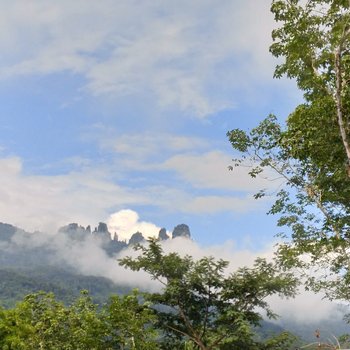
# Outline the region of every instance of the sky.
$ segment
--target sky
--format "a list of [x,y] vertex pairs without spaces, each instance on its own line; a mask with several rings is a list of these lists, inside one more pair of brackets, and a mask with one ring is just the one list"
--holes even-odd
[[274,113],[283,121],[302,99],[293,81],[272,79],[276,61],[268,51],[271,40],[271,31],[276,25],[270,12],[270,0],[195,0],[189,1],[77,0],[73,1],[21,0],[4,0],[0,17],[0,221],[15,225],[29,231],[51,231],[72,222],[95,227],[100,221],[108,223],[111,232],[115,230],[122,239],[139,230],[147,236],[155,234],[164,226],[170,233],[176,225],[183,223],[189,225],[193,239],[204,247],[231,242],[238,248],[256,250],[272,244],[278,231],[276,218],[265,215],[271,204],[271,200],[256,201],[253,196],[259,189],[274,186],[263,178],[250,179],[245,168],[227,171],[232,159],[236,156],[226,137],[227,131],[235,128],[250,129],[270,113]]

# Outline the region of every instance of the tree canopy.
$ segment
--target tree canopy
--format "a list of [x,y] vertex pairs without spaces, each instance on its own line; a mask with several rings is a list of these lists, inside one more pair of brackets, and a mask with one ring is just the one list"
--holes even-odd
[[[350,80],[350,15],[349,10],[350,4],[348,0],[309,0],[305,2],[297,0],[273,0],[271,8],[277,22],[281,23],[280,27],[272,32],[273,43],[270,48],[271,53],[276,57],[280,57],[285,60],[275,68],[275,77],[287,76],[296,80],[298,86],[304,93],[306,103],[298,108],[295,114],[302,115],[308,119],[303,124],[308,124],[316,118],[320,123],[312,126],[329,126],[331,131],[336,126],[337,132],[335,136],[337,140],[333,144],[338,146],[337,151],[342,147],[342,153],[337,152],[338,160],[343,160],[348,177],[350,177],[349,110],[350,104],[349,100],[350,94],[349,84]],[[313,159],[317,159],[317,155],[312,150],[307,154]],[[317,134],[312,138],[317,140],[322,135]],[[304,144],[311,143],[309,138]]]
[[110,298],[110,302],[102,308],[98,308],[98,305],[93,303],[87,292],[83,291],[81,297],[68,307],[57,301],[53,294],[41,292],[28,295],[12,309],[0,309],[0,348],[4,350],[36,350],[40,349],[61,350],[83,350],[134,349],[149,350],[158,349],[156,342],[157,330],[151,327],[154,321],[153,312],[148,305],[140,303],[137,292],[121,297],[116,295]]
[[[237,129],[228,132],[229,139],[234,149],[243,155],[236,160],[235,165],[250,162],[252,167],[251,176],[255,177],[267,168],[274,170],[284,181],[284,186],[278,190],[276,200],[269,213],[279,215],[278,225],[287,227],[283,235],[284,242],[279,246],[279,261],[285,267],[304,267],[306,272],[310,267],[319,271],[307,280],[308,286],[318,290],[323,289],[329,297],[349,300],[350,262],[349,258],[350,240],[350,174],[349,170],[350,104],[349,94],[350,70],[350,6],[349,0],[273,0],[271,10],[280,26],[272,32],[273,42],[270,48],[271,53],[282,61],[275,69],[275,77],[279,78],[285,75],[289,78],[295,79],[299,88],[304,94],[304,102],[293,110],[288,117],[285,126],[280,125],[276,116],[270,115],[255,128],[248,132]],[[267,195],[263,188],[255,197]]]
[[216,260],[212,257],[204,257],[195,262],[191,256],[182,257],[176,252],[165,254],[159,242],[151,238],[148,246],[139,245],[134,248],[142,253],[136,258],[127,257],[119,261],[122,265],[135,271],[143,270],[160,283],[162,289],[157,293],[145,293],[143,297],[155,307],[158,320],[158,325],[164,338],[163,343],[164,349],[182,349],[183,341],[187,340],[197,349],[207,350],[220,349],[281,349],[290,344],[290,337],[285,334],[266,342],[256,342],[253,326],[258,326],[262,316],[261,312],[265,311],[268,317],[276,317],[265,300],[267,296],[275,294],[288,297],[294,295],[296,280],[291,274],[278,272],[274,265],[258,258],[252,268],[243,267],[230,274],[224,273],[229,263],[223,260]]

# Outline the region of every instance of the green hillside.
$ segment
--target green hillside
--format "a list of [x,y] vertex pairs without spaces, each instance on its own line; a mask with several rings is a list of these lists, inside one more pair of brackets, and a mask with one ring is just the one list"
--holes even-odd
[[79,296],[81,290],[88,290],[93,299],[97,304],[101,304],[105,302],[111,294],[125,294],[131,289],[115,285],[112,281],[102,277],[92,276],[86,276],[69,271],[50,266],[33,269],[27,269],[11,267],[0,267],[0,305],[4,307],[13,307],[15,303],[21,300],[28,294],[40,291],[53,292],[58,300],[62,301],[66,304],[69,304]]

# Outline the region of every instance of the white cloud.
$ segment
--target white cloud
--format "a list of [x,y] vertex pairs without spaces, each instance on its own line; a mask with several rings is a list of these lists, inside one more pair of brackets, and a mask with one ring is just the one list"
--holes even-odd
[[138,213],[132,210],[128,209],[124,209],[110,215],[107,221],[109,231],[113,233],[116,232],[118,236],[119,240],[129,240],[132,235],[137,232],[141,232],[145,238],[153,237],[157,237],[159,232],[161,228],[152,223],[144,221],[140,221]]
[[244,213],[256,210],[256,209],[261,207],[265,202],[255,200],[251,194],[241,198],[234,196],[229,196],[209,195],[197,196],[192,198],[185,203],[183,203],[182,209],[184,212],[188,212],[198,214],[211,214],[225,211],[239,213]]
[[232,157],[220,151],[213,151],[203,154],[182,154],[176,155],[165,161],[162,167],[169,170],[174,170],[180,178],[190,183],[195,187],[200,188],[207,188],[233,190],[245,192],[253,192],[265,188],[276,188],[277,183],[267,180],[265,174],[260,174],[253,180],[248,173],[252,168],[242,166],[234,168],[233,172],[228,170],[228,166],[233,164]]
[[266,209],[265,206],[268,199],[255,200],[252,194],[250,193],[240,196],[234,193],[227,195],[218,194],[214,195],[206,194],[198,194],[182,187],[181,183],[177,186],[166,185],[148,186],[143,188],[142,192],[145,197],[148,198],[148,201],[162,210],[171,213],[178,212],[188,214],[206,215],[215,214],[223,212],[240,213],[246,213],[253,212],[262,208]]
[[[249,174],[253,164],[243,164],[239,167],[235,167],[233,171],[229,171],[228,167],[233,165],[232,154],[219,150],[216,144],[204,138],[176,135],[175,134],[146,132],[141,134],[130,134],[118,135],[101,126],[97,126],[84,137],[96,140],[101,148],[114,151],[118,160],[118,164],[122,164],[123,170],[151,171],[173,173],[177,181],[182,180],[197,189],[211,189],[233,191],[252,194],[262,189],[274,191],[282,184],[276,173],[265,171],[253,179]],[[242,197],[235,199],[242,201]],[[210,198],[214,199],[215,195]]]
[[72,172],[64,175],[48,176],[23,175],[21,160],[17,158],[0,159],[1,172],[0,177],[0,203],[1,221],[11,223],[29,230],[54,230],[59,226],[72,222],[79,222],[85,225],[98,222],[107,217],[111,207],[121,205],[125,206],[134,203],[147,203],[147,199],[140,194],[116,185],[109,179],[105,169],[91,169],[80,172]]
[[[301,290],[299,295],[294,299],[281,300],[278,296],[272,296],[268,298],[268,301],[273,308],[274,311],[279,315],[283,316],[283,318],[291,320],[297,323],[307,324],[311,321],[316,323],[320,323],[324,320],[340,321],[344,316],[344,310],[338,307],[337,303],[325,299],[321,293],[317,294],[307,291]],[[276,323],[280,322],[277,318]]]
[[[51,231],[70,222],[78,222],[83,225],[94,224],[108,219],[113,229],[122,237],[126,238],[137,231],[146,231],[146,236],[158,234],[160,228],[139,220],[132,211],[123,212],[110,217],[112,208],[131,208],[135,205],[150,205],[164,212],[203,215],[225,212],[245,213],[257,210],[265,205],[265,201],[255,201],[252,195],[255,189],[263,187],[263,180],[258,180],[257,184],[251,181],[246,173],[228,172],[229,157],[219,152],[212,152],[199,156],[178,155],[171,158],[163,164],[158,164],[154,158],[149,164],[146,155],[144,164],[141,160],[127,157],[131,163],[128,168],[123,162],[96,166],[92,163],[80,159],[74,160],[77,170],[58,175],[30,175],[23,172],[21,159],[16,157],[0,159],[1,170],[0,177],[0,195],[2,199],[0,203],[1,221],[11,223],[30,231],[40,230]],[[190,146],[190,141],[185,138],[172,138],[169,149],[186,148]],[[155,176],[156,184],[148,180]],[[118,224],[118,220],[125,220],[123,224]],[[177,181],[176,176],[180,177],[184,181]],[[174,170],[176,174],[171,174],[168,170]],[[149,154],[153,155],[153,150],[149,149]],[[221,194],[221,190],[230,191]],[[133,169],[138,169],[136,176]],[[130,181],[130,173],[134,174]],[[188,183],[194,188],[188,188]],[[127,214],[124,218],[121,213]],[[126,147],[125,152],[129,151]]]
[[78,0],[73,2],[65,0],[58,2],[49,2],[41,0],[15,1],[3,3],[3,10],[0,16],[1,29],[0,48],[4,54],[0,66],[0,76],[4,78],[26,74],[48,74],[65,70],[79,74],[87,80],[86,88],[94,95],[104,95],[123,96],[127,94],[148,94],[157,106],[176,108],[199,117],[204,117],[223,109],[231,108],[236,104],[235,93],[243,89],[250,89],[254,82],[267,78],[271,78],[273,63],[267,49],[270,41],[270,33],[273,23],[269,10],[270,0],[247,0],[243,2],[221,1],[219,7],[216,1],[179,1],[175,3],[157,1],[129,2]]
[[98,141],[103,148],[111,149],[118,154],[126,156],[128,159],[132,158],[149,163],[150,159],[161,156],[169,156],[169,154],[180,153],[186,151],[196,150],[210,147],[209,146],[208,141],[202,138],[171,134],[158,132],[159,133],[154,133],[147,131],[141,134],[133,134],[113,135],[101,137],[101,129],[97,135]]
[[[117,215],[110,217],[111,209],[120,207],[129,208],[135,205],[151,205],[157,207],[160,211],[204,214],[210,214],[224,211],[243,212],[255,210],[258,203],[252,198],[249,192],[242,196],[213,194],[195,194],[185,189],[181,183],[167,179],[165,184],[153,185],[142,183],[142,177],[139,185],[134,178],[134,187],[130,184],[121,186],[116,183],[116,177],[123,178],[130,176],[121,169],[116,175],[114,166],[95,166],[86,162],[76,164],[78,170],[59,175],[31,175],[23,172],[21,158],[0,158],[0,165],[2,170],[0,174],[0,195],[2,199],[0,203],[1,221],[11,223],[30,231],[39,230],[49,231],[71,222],[78,222],[84,225],[92,224],[109,219],[111,228],[127,238],[131,234],[138,230],[145,231],[146,235],[158,234],[160,227],[139,220],[133,211],[122,212]],[[206,187],[215,187],[217,183],[215,178],[207,173],[212,170],[220,175],[220,171],[210,164],[203,176],[206,180],[200,180],[200,185],[206,184]],[[198,170],[189,170],[191,179]],[[150,169],[164,171],[153,164]],[[239,189],[236,185],[230,187],[227,181],[228,188]],[[248,191],[249,187],[242,186],[242,190]],[[222,172],[229,172],[223,167]],[[124,217],[121,213],[128,214]]]

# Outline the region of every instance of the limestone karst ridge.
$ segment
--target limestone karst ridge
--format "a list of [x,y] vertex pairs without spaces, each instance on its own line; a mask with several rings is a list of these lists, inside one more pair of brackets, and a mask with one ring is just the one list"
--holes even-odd
[[[97,226],[92,230],[90,225],[85,227],[77,223],[70,223],[62,227],[58,230],[58,234],[62,233],[65,234],[74,241],[82,241],[88,237],[95,239],[100,246],[111,256],[117,253],[128,246],[138,244],[146,240],[142,232],[137,231],[132,235],[128,241],[120,239],[117,232],[110,232],[107,224],[103,222],[99,222]],[[161,228],[158,234],[157,238],[162,241],[173,239],[180,237],[191,239],[191,233],[188,225],[184,224],[180,224],[175,226],[171,234],[168,234],[166,228]],[[12,237],[19,231],[23,234],[31,235],[31,234],[12,225],[3,223],[0,222],[0,241],[11,241]]]
[[[137,231],[130,237],[129,241],[119,240],[118,232],[111,233],[108,229],[107,223],[100,222],[96,228],[92,232],[89,224],[86,228],[76,223],[71,223],[59,229],[59,232],[63,232],[69,235],[72,239],[76,239],[80,240],[87,236],[91,236],[101,241],[104,248],[111,253],[118,251],[125,247],[129,245],[134,245],[145,241],[145,238],[142,232]],[[170,237],[168,234],[166,228],[161,228],[158,234],[157,238],[162,241],[170,239],[174,239],[180,237],[191,239],[191,235],[190,230],[188,225],[184,224],[180,224],[175,226]]]

